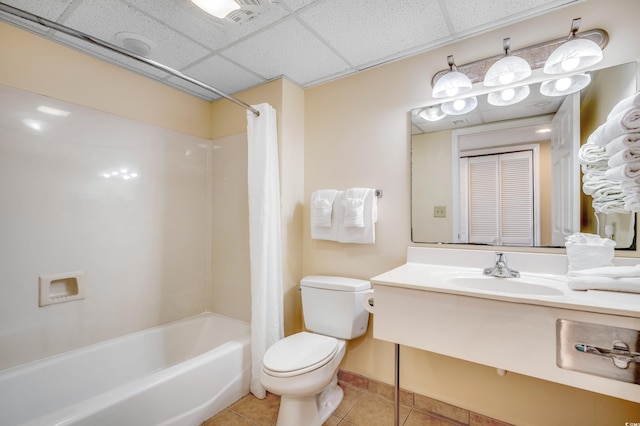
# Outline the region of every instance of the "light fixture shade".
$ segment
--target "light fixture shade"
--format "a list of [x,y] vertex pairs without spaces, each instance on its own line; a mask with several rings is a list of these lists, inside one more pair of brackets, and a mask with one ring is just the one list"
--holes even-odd
[[544,73],[551,74],[558,74],[582,70],[596,64],[602,60],[603,54],[599,45],[593,41],[585,38],[572,38],[553,51],[547,60],[544,67]]
[[543,82],[541,85],[540,90],[541,94],[548,96],[561,96],[576,92],[589,85],[591,81],[591,76],[587,73],[583,73]]
[[508,88],[500,91],[494,92],[489,93],[487,99],[488,103],[495,106],[506,106],[515,104],[523,100],[528,97],[530,93],[530,89],[528,85],[518,87],[514,88]]
[[465,114],[472,111],[477,107],[478,103],[476,96],[472,97],[445,102],[441,106],[441,108],[444,113],[448,115],[458,115]]
[[434,85],[432,95],[435,98],[440,98],[451,97],[463,94],[471,90],[473,86],[471,80],[464,74],[458,71],[450,71],[442,76]]
[[471,81],[468,76],[458,71],[453,59],[453,55],[449,55],[447,59],[450,71],[440,77],[434,84],[432,92],[432,97],[437,98],[454,97],[465,93],[472,90],[473,86]]
[[427,121],[434,122],[443,119],[446,115],[439,106],[435,105],[433,106],[427,107],[423,109],[419,112],[419,116],[423,119]]
[[234,0],[191,0],[195,5],[202,9],[206,12],[220,19],[224,19],[228,14],[235,10],[240,9],[240,5]]
[[508,55],[495,62],[488,70],[484,78],[484,85],[493,87],[515,83],[523,80],[529,77],[532,73],[531,68],[528,62],[522,58],[515,56]]

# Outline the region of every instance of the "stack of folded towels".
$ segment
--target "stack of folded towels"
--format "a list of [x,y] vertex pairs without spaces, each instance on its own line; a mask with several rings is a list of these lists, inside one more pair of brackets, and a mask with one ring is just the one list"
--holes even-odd
[[[586,165],[580,156],[585,177],[582,181],[590,181],[594,187],[602,180],[620,184],[619,188],[608,186],[607,193],[610,198],[615,198],[619,201],[608,205],[614,204],[613,209],[618,210],[620,205],[627,211],[640,211],[640,91],[620,102],[610,112],[605,123],[599,126],[589,137],[581,150],[605,153],[607,160],[606,168],[603,175],[599,173],[602,171],[600,162],[595,174],[588,179],[585,170]],[[596,199],[594,195],[594,209],[596,206]],[[585,193],[590,189],[585,188]]]
[[568,286],[574,290],[603,290],[625,292],[640,293],[640,264],[633,266],[614,266],[613,262],[615,242],[609,239],[593,234],[576,233],[566,238],[566,245],[568,264]]
[[605,148],[591,143],[587,143],[581,146],[578,154],[582,172],[583,172],[582,185],[583,192],[593,198],[592,205],[594,209],[597,213],[626,213],[623,198],[623,191],[620,182],[611,180],[606,178],[605,174],[608,169],[608,163],[609,157],[606,152]]

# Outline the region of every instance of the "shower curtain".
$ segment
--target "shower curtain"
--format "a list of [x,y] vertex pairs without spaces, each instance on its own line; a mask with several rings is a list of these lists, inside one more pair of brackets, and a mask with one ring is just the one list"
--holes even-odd
[[249,207],[250,257],[252,311],[251,320],[251,341],[252,373],[250,389],[252,394],[261,399],[266,398],[266,391],[260,380],[260,373],[264,354],[271,345],[283,337],[283,291],[281,237],[281,227],[278,152],[276,122],[276,110],[267,104],[252,105],[261,114],[257,116],[252,112],[247,110],[248,130],[248,185]]

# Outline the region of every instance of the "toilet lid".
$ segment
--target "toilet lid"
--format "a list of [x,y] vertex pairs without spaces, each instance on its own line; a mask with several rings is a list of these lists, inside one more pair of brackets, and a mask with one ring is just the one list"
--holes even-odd
[[318,368],[322,366],[332,359],[338,348],[338,342],[336,338],[305,332],[301,332],[285,338],[277,342],[268,349],[265,354],[263,360],[263,366],[268,370],[276,375],[284,376],[301,374]]

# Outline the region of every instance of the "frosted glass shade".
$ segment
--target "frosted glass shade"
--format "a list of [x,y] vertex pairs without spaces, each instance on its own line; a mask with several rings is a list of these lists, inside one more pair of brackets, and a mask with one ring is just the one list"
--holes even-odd
[[523,100],[528,97],[530,93],[530,89],[528,85],[518,87],[514,88],[510,88],[498,91],[489,93],[487,99],[488,103],[495,106],[506,106],[515,104]]
[[522,58],[515,56],[505,56],[492,65],[487,72],[484,78],[484,86],[499,86],[519,82],[529,77],[532,73],[531,68],[528,62]]
[[445,117],[446,115],[439,106],[435,105],[430,107],[424,108],[421,112],[420,110],[419,116],[423,119],[427,121],[432,121],[430,122],[438,121]]
[[477,107],[478,102],[476,96],[468,98],[463,99],[459,99],[452,101],[445,102],[440,106],[443,112],[448,115],[458,115],[465,114],[473,110]]
[[240,9],[240,5],[234,0],[191,0],[195,5],[202,9],[206,12],[220,19],[224,19],[228,14],[235,10]]
[[585,38],[573,38],[563,44],[553,51],[547,60],[544,67],[544,73],[551,74],[559,74],[569,72],[582,70],[596,64],[602,60],[603,56],[602,50],[597,43]]
[[561,96],[576,92],[589,85],[591,81],[591,75],[584,73],[582,74],[577,74],[569,77],[565,77],[554,80],[546,81],[541,84],[540,91],[544,96]]
[[471,90],[473,86],[471,81],[465,74],[458,71],[449,71],[436,81],[433,88],[432,95],[435,98],[440,98],[451,97],[463,94]]

